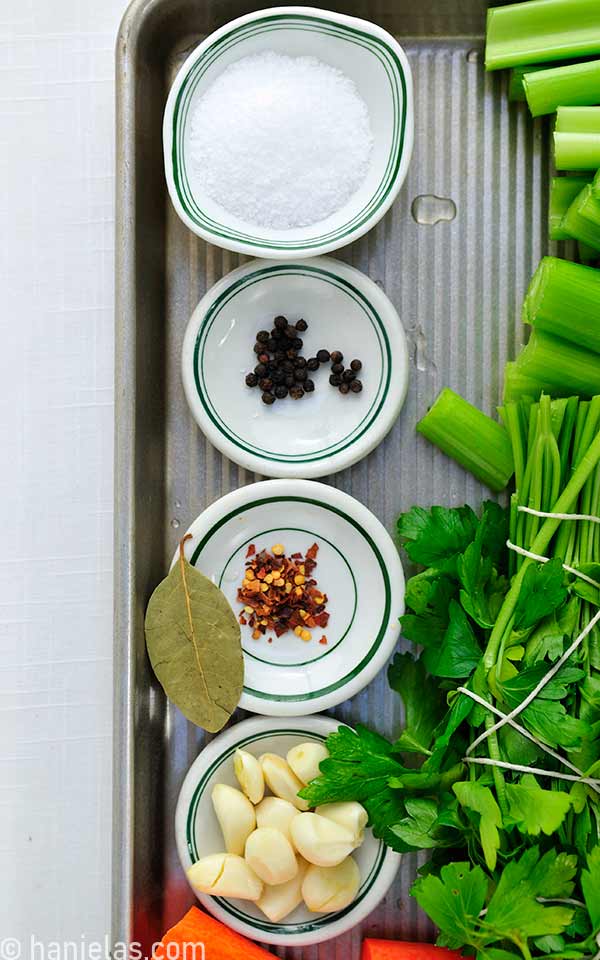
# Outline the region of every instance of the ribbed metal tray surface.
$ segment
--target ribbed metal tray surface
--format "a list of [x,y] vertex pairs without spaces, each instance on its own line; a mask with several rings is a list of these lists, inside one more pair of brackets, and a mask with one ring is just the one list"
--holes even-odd
[[[147,947],[183,914],[192,899],[176,855],[173,825],[175,803],[184,775],[207,739],[166,702],[144,655],[143,615],[151,591],[166,572],[177,541],[187,526],[212,500],[258,478],[223,458],[203,437],[188,411],[180,380],[180,349],[186,324],[201,295],[218,279],[241,262],[241,257],[200,242],[177,218],[168,199],[162,171],[161,121],[168,86],[184,57],[210,30],[261,5],[235,0],[136,0],[124,18],[117,46],[117,315],[115,735],[113,939],[138,941]],[[348,0],[328,7],[376,21],[396,35],[408,53],[415,80],[415,151],[406,183],[388,215],[369,235],[336,255],[367,273],[384,288],[398,310],[409,339],[412,360],[408,396],[402,414],[387,439],[365,460],[328,481],[364,502],[392,532],[399,512],[413,505],[479,503],[486,491],[415,435],[414,424],[443,385],[449,385],[489,412],[500,398],[502,368],[523,336],[519,316],[522,295],[539,258],[547,249],[548,130],[541,121],[531,122],[523,105],[506,103],[506,77],[483,72],[484,0]],[[355,960],[363,936],[430,939],[431,927],[408,894],[417,866],[416,857],[404,856],[396,882],[381,906],[353,933],[319,946],[279,952],[295,960]],[[391,735],[401,720],[398,697],[390,693],[383,672],[367,689],[332,713],[342,721],[369,724]]]

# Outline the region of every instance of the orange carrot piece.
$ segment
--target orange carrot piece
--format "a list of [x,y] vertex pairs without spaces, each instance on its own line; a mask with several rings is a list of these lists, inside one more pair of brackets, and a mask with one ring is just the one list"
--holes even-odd
[[197,908],[193,906],[188,912],[176,925],[166,932],[153,954],[153,960],[242,960],[274,960],[273,955]]
[[361,960],[460,960],[461,954],[454,951],[424,943],[412,943],[386,940],[368,939],[363,942]]

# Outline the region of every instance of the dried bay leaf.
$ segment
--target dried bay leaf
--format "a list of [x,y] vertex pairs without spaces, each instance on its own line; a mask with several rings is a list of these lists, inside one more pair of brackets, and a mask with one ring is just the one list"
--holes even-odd
[[223,727],[237,706],[242,692],[244,673],[240,626],[235,614],[221,590],[187,561],[184,554],[184,545],[190,534],[180,542],[178,561],[152,594],[146,611],[145,628],[147,649],[154,672],[170,700],[175,703],[188,720],[210,732],[217,732]]

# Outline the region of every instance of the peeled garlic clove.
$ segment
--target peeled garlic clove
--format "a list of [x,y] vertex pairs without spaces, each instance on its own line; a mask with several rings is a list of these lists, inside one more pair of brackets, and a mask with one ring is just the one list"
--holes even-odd
[[364,839],[364,832],[368,819],[368,814],[362,805],[354,801],[347,802],[337,802],[321,805],[316,808],[315,813],[335,822],[352,833],[354,848],[360,847]]
[[349,857],[334,867],[309,866],[302,885],[302,895],[308,909],[313,912],[332,912],[342,910],[354,901],[360,885],[360,874],[358,866],[353,858]]
[[319,775],[319,765],[321,761],[329,757],[329,752],[323,744],[315,742],[305,742],[290,749],[287,755],[287,761],[290,767],[297,777],[301,780],[303,784],[307,784]]
[[340,863],[354,850],[354,836],[349,830],[330,819],[313,813],[300,813],[291,821],[290,828],[293,845],[302,856],[312,864],[330,867]]
[[297,796],[298,792],[304,785],[297,777],[291,769],[285,759],[275,754],[269,753],[262,755],[259,759],[267,786],[276,796],[289,801],[298,809],[304,811],[309,809],[307,802]]
[[252,804],[258,804],[263,799],[265,786],[263,773],[259,761],[255,756],[244,750],[237,749],[234,755],[234,772],[243,792]]
[[243,858],[239,856],[227,853],[220,853],[207,856],[194,863],[187,871],[189,881],[195,891],[208,894],[247,900],[256,901],[261,897],[263,890],[263,883]]
[[289,841],[279,830],[267,827],[263,827],[255,830],[247,839],[245,849],[245,859],[248,864],[261,880],[270,885],[276,885],[285,883],[295,877],[298,871],[298,865],[294,851]]
[[291,836],[289,828],[291,820],[298,815],[298,809],[291,803],[278,797],[269,797],[264,798],[255,809],[257,827],[271,827],[280,831],[291,843]]
[[212,792],[212,800],[214,809],[222,831],[227,852],[241,856],[243,855],[246,841],[248,837],[256,827],[256,820],[254,808],[246,796],[237,789],[226,784],[216,784]]
[[261,898],[257,901],[257,905],[272,923],[276,923],[283,919],[295,910],[302,902],[302,884],[309,865],[300,857],[298,863],[298,871],[295,877],[285,883],[274,886],[265,885]]

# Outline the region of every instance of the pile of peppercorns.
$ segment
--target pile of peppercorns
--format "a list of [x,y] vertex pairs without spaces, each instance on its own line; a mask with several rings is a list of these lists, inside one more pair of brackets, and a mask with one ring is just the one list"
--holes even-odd
[[302,318],[292,326],[283,315],[275,317],[272,331],[260,330],[257,334],[254,349],[258,362],[253,371],[245,376],[245,382],[248,387],[259,387],[262,392],[262,401],[268,405],[286,398],[299,399],[315,390],[315,384],[308,374],[317,371],[322,364],[331,362],[330,384],[344,394],[362,392],[362,382],[356,377],[362,366],[361,360],[354,359],[345,370],[342,352],[320,349],[314,357],[307,359],[299,354],[303,347],[303,341],[299,335],[308,329],[308,324]]

